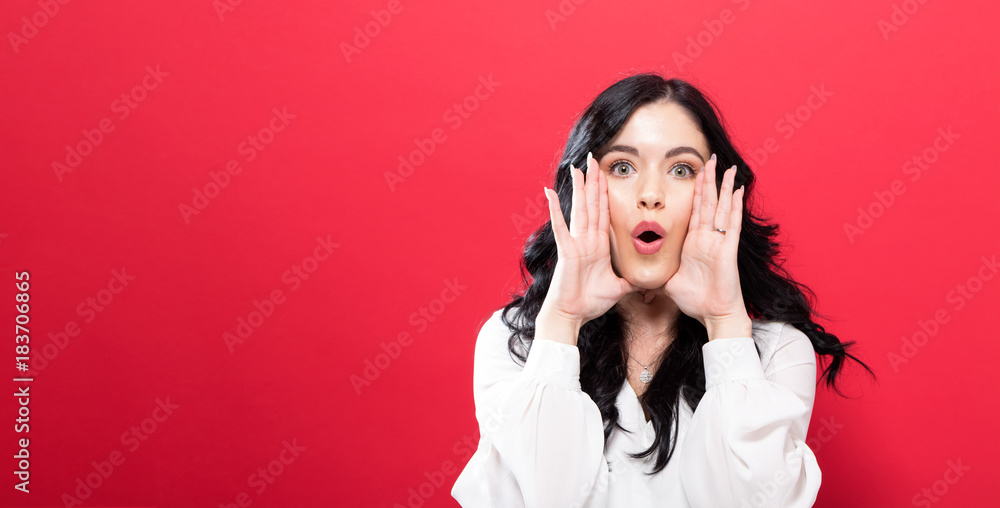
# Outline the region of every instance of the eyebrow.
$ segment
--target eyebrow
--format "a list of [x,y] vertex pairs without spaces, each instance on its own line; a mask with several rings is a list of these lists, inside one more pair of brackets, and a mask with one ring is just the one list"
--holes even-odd
[[[666,153],[665,158],[671,158],[685,153],[689,153],[695,155],[704,163],[705,161],[701,154],[694,148],[687,146],[679,146],[671,149]],[[600,157],[601,158],[608,153],[613,152],[623,152],[631,154],[637,157],[639,156],[638,150],[634,147],[626,145],[613,145],[601,154]]]

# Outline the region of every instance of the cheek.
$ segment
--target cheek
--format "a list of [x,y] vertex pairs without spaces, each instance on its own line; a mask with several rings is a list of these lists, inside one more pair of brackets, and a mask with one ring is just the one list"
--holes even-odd
[[628,224],[629,216],[620,192],[609,186],[608,193],[609,221],[609,237],[611,254],[613,265],[617,265],[620,255],[627,246],[621,243],[625,241],[629,241],[631,235]]
[[678,214],[678,226],[685,229],[689,226],[690,222],[692,216],[691,203],[688,203],[686,207],[681,210]]
[[674,201],[674,205],[668,214],[671,218],[669,247],[666,249],[678,256],[689,231],[690,220],[692,215],[693,195],[693,190],[691,195],[683,194],[679,194]]
[[674,226],[682,230],[687,230],[692,214],[692,207],[694,202],[693,189],[689,192],[691,193],[686,192],[679,196],[675,202],[677,206],[674,209],[672,215],[674,218]]
[[[629,218],[625,208],[624,202],[617,196],[613,193],[609,192],[609,234],[613,235],[617,234],[619,239],[630,235],[627,222]],[[614,243],[616,236],[611,238]]]

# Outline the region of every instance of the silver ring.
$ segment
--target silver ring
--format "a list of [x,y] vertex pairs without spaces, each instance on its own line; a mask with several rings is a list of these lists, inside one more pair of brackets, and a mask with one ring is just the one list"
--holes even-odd
[[724,234],[727,232],[725,230],[716,228],[716,231],[720,232]]

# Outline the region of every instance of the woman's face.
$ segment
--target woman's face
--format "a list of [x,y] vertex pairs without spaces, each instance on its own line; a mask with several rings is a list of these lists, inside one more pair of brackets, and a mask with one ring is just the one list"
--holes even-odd
[[[616,136],[598,153],[600,168],[607,176],[610,219],[610,250],[612,266],[617,274],[635,285],[647,289],[661,288],[678,269],[682,246],[688,229],[695,188],[695,178],[710,156],[707,141],[685,109],[673,102],[648,103],[636,109]],[[654,227],[639,226],[644,220],[658,223],[661,237],[653,242],[649,233],[638,238],[633,235]]]

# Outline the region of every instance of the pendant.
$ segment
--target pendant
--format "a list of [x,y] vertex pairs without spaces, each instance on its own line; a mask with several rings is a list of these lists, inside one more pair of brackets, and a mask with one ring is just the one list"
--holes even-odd
[[641,382],[645,383],[649,383],[653,377],[652,373],[650,372],[644,367],[644,369],[640,374],[639,378]]

